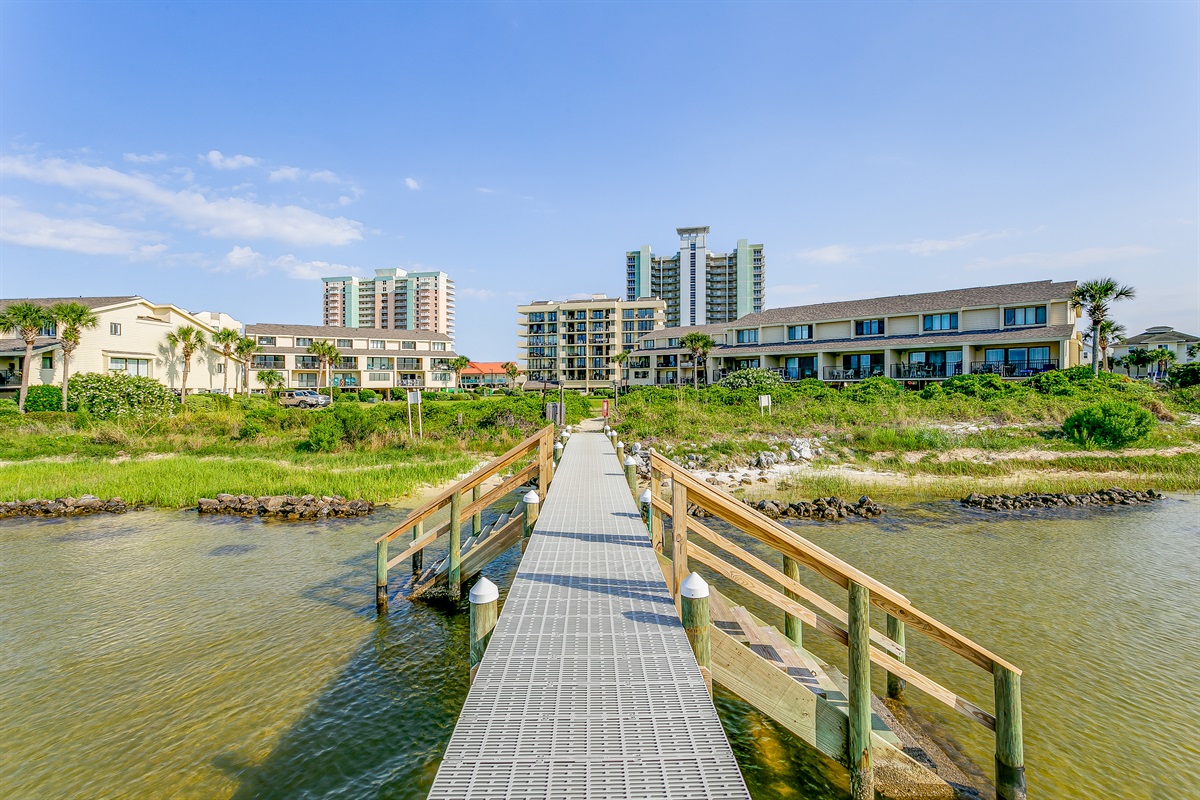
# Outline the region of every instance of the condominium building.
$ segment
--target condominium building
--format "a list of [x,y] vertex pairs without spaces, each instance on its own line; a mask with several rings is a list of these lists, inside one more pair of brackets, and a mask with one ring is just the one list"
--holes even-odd
[[623,301],[600,293],[586,300],[538,301],[518,307],[518,359],[528,378],[528,386],[549,383],[560,383],[568,388],[588,389],[609,387],[621,377],[617,362],[612,360],[617,353],[633,351],[641,335],[664,328],[667,303],[654,297]]
[[658,297],[666,302],[666,327],[703,325],[733,321],[737,318],[762,311],[764,292],[764,260],[762,244],[751,244],[745,239],[738,240],[735,250],[727,253],[710,252],[705,244],[710,227],[677,228],[680,241],[678,252],[668,257],[654,256],[649,245],[626,253],[627,285],[626,299],[631,301],[643,297]]
[[343,276],[323,278],[323,320],[325,325],[337,327],[403,330],[419,330],[444,334],[453,339],[455,330],[455,283],[443,272],[412,272],[393,268],[376,270],[374,279]]
[[[246,326],[246,335],[253,338],[261,349],[251,357],[251,389],[265,388],[256,375],[264,370],[275,370],[283,376],[286,388],[318,388],[327,384],[345,389],[371,388],[391,398],[393,391],[418,388],[432,390],[449,389],[455,387],[455,375],[449,364],[456,357],[449,335],[424,331],[389,331],[342,327],[280,324],[256,324]],[[307,350],[315,341],[334,344],[341,357],[322,379],[320,360]]]
[[[225,314],[214,312],[189,312],[170,304],[155,303],[138,296],[0,299],[0,311],[15,303],[26,302],[47,308],[62,303],[77,303],[87,306],[98,319],[97,326],[82,331],[79,345],[70,358],[70,374],[95,373],[118,373],[153,378],[174,389],[182,388],[183,361],[181,354],[166,343],[166,335],[188,324],[202,331],[209,343],[217,329],[224,327],[241,330],[241,323]],[[61,385],[63,374],[62,341],[55,326],[50,324],[35,341],[30,385],[50,384]],[[225,362],[219,350],[209,346],[192,355],[187,383],[189,392],[219,390],[225,386]],[[6,331],[0,339],[0,396],[14,396],[20,385],[25,357],[25,342]],[[232,388],[237,382],[236,370],[232,366],[228,382]]]
[[[1039,281],[774,309],[741,318],[733,322],[696,329],[711,336],[716,344],[701,366],[700,384],[715,382],[731,372],[751,367],[775,370],[786,382],[812,378],[842,385],[881,374],[915,385],[963,374],[993,374],[1006,379],[1017,379],[1079,364],[1083,338],[1076,328],[1077,314],[1071,299],[1076,282]],[[691,384],[695,367],[689,352],[680,345],[681,331],[668,329],[643,335],[626,365],[632,385]]]

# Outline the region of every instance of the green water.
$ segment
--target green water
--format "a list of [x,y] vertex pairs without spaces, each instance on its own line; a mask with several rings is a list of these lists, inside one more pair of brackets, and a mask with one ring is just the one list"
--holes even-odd
[[[373,538],[400,519],[394,508],[369,519],[298,524],[198,517],[192,512],[144,512],[118,517],[0,522],[0,798],[422,798],[426,794],[466,692],[467,614],[398,599],[385,621],[373,615]],[[970,516],[948,505],[914,506],[869,523],[803,528],[803,533],[909,595],[919,606],[1024,667],[1026,750],[1033,797],[1182,798],[1200,783],[1196,745],[1200,651],[1200,501],[1176,498],[1152,507],[1002,520]],[[843,798],[846,790],[840,772],[729,695],[718,693],[717,704],[754,797]],[[991,691],[987,676],[910,636],[910,662],[987,707]],[[984,765],[990,765],[991,737],[979,727],[910,695],[930,719]],[[488,569],[504,589],[516,568],[515,550]],[[844,655],[815,641],[811,647],[837,664]],[[774,621],[774,612],[746,601],[758,613]]]

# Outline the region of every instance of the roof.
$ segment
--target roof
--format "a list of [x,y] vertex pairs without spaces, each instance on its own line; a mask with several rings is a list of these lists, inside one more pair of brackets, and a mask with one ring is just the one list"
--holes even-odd
[[510,362],[483,362],[471,361],[468,367],[463,370],[463,375],[484,375],[505,374],[505,365]]
[[[922,346],[950,346],[998,341],[1008,343],[1071,339],[1076,332],[1073,324],[1031,328],[972,331],[954,331],[943,333],[796,341],[719,346],[711,352],[710,356],[736,356],[740,353],[756,354],[763,352],[806,352],[838,350],[849,351],[894,348],[910,349]],[[637,351],[646,355],[659,354],[659,350]]]
[[350,328],[331,326],[261,323],[246,326],[246,335],[266,335],[307,336],[317,338],[365,338],[401,340],[441,341],[450,342],[451,338],[445,334],[421,330],[386,329],[368,328]]
[[56,304],[73,302],[82,304],[91,309],[106,307],[143,299],[139,296],[132,295],[124,296],[70,297],[35,298],[14,298],[0,299],[0,312],[12,304],[27,302],[39,306],[48,308]]
[[[15,338],[0,339],[0,355],[18,355],[23,356],[25,352],[25,343],[23,339]],[[35,338],[34,349],[35,354],[59,348],[61,344],[58,339],[46,337]]]
[[1076,286],[1076,281],[1059,282],[1041,281],[940,291],[771,309],[745,316],[731,323],[727,327],[757,327],[763,325],[825,321],[951,310],[976,307],[1069,300]]
[[[404,359],[415,358],[448,359],[452,360],[458,355],[451,350],[443,351],[419,350],[387,350],[356,348],[337,348],[339,354],[344,357],[348,356]],[[264,356],[281,355],[311,355],[305,347],[262,346],[255,354]]]
[[681,338],[690,333],[699,333],[711,335],[723,333],[735,325],[734,322],[703,325],[669,327],[652,330],[638,337],[639,341],[648,339],[671,338]]
[[1134,346],[1160,344],[1189,343],[1200,342],[1200,337],[1173,330],[1165,325],[1151,328],[1139,335],[1124,339],[1116,343],[1117,346]]

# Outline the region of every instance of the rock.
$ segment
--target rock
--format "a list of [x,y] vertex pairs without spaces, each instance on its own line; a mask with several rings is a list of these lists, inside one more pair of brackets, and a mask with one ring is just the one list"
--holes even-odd
[[1106,490],[1079,495],[1073,494],[1026,493],[1021,495],[1004,494],[985,496],[973,492],[960,500],[961,505],[992,511],[1001,510],[1020,510],[1069,507],[1091,505],[1134,505],[1145,502],[1151,502],[1162,497],[1161,493],[1151,490],[1135,492],[1118,488],[1111,488]]

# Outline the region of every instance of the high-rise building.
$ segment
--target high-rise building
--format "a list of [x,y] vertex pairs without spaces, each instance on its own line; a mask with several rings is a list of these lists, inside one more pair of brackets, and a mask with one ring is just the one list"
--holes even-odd
[[627,300],[656,296],[667,302],[667,327],[701,325],[730,322],[748,314],[760,312],[763,306],[764,260],[762,244],[751,244],[745,239],[738,240],[735,250],[725,254],[707,250],[706,238],[710,227],[677,228],[680,239],[679,252],[669,257],[654,256],[649,245],[626,253],[627,281]]
[[323,321],[326,326],[407,330],[419,330],[445,334],[453,339],[455,328],[455,283],[443,272],[411,272],[396,268],[376,270],[374,279],[343,276],[323,278],[324,292]]

